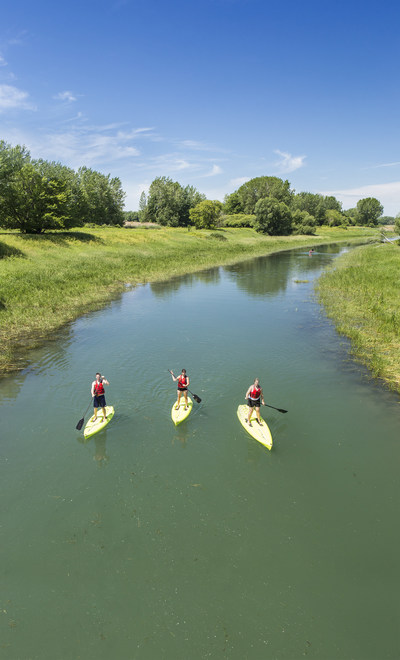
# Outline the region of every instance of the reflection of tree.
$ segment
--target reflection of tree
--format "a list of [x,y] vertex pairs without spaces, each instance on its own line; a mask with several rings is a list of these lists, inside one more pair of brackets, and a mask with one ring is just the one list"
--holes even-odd
[[275,295],[286,290],[288,282],[300,275],[317,270],[327,263],[326,258],[338,254],[343,248],[343,244],[322,246],[317,248],[318,254],[314,253],[312,257],[308,257],[308,249],[296,250],[290,250],[261,257],[224,267],[224,271],[234,279],[239,288],[254,296]]
[[[68,352],[70,344],[74,341],[74,334],[71,327],[67,326],[48,336],[49,337],[32,338],[29,344],[25,339],[21,343],[21,348],[14,351],[14,363],[17,369],[21,369],[28,364],[34,364],[35,368],[35,374],[45,373],[55,365],[59,368],[68,368],[69,364]],[[3,399],[16,399],[28,373],[19,371],[18,376],[2,377],[0,391],[0,401]],[[3,351],[7,350],[7,344],[2,346]],[[38,343],[44,345],[37,347]],[[29,349],[29,353],[27,357],[27,349]],[[2,304],[0,300],[0,309]]]
[[0,393],[0,402],[4,400],[4,401],[17,399],[17,398],[24,383],[27,374],[23,375],[19,374],[16,376],[2,376],[1,380]]
[[184,275],[165,281],[150,283],[151,289],[155,296],[160,297],[165,297],[165,296],[176,292],[183,286],[191,286],[199,281],[205,284],[217,284],[220,279],[220,272],[219,268],[212,268],[193,273]]
[[295,257],[290,251],[285,253],[275,254],[264,257],[260,257],[223,268],[236,282],[238,287],[250,294],[257,296],[261,296],[274,294],[278,294],[286,289],[290,271],[294,264]]

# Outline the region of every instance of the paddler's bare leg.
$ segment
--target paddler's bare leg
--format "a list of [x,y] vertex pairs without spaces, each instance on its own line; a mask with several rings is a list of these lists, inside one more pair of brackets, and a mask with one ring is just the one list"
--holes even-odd
[[185,405],[185,410],[189,409],[188,408],[188,402],[187,395],[187,391],[184,391]]
[[181,396],[181,391],[178,390],[177,399],[177,404],[175,408],[177,411],[179,408]]
[[260,414],[260,408],[258,407],[256,407],[256,414],[258,423],[261,425]]
[[253,409],[250,405],[248,408],[248,418],[247,420],[250,427],[251,425],[251,418],[253,410]]
[[97,417],[97,408],[94,408],[93,422],[94,421],[95,421]]
[[105,407],[102,408],[104,419],[103,421],[105,421],[107,416],[106,414],[106,410]]

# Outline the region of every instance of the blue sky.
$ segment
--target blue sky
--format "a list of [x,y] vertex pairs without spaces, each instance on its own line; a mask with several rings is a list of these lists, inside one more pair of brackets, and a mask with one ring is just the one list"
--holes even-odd
[[400,212],[399,71],[399,4],[395,2],[324,1],[214,0],[183,1],[139,0],[72,0],[67,3],[19,0],[3,0],[0,9],[0,138],[12,144],[25,144],[33,157],[59,161],[75,169],[83,165],[120,178],[127,195],[126,210],[136,210],[141,192],[158,176],[168,176],[184,185],[192,185],[212,199],[220,199],[254,176],[273,175],[289,180],[294,190],[333,194],[343,202],[344,209],[354,206],[359,198],[375,196],[384,204],[384,214],[395,215]]

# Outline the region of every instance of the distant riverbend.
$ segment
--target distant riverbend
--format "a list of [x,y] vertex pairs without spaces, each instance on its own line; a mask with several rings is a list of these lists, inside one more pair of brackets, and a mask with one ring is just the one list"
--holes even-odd
[[0,234],[0,315],[1,321],[0,338],[2,349],[0,360],[0,374],[23,367],[26,363],[28,349],[38,345],[50,337],[54,331],[83,314],[100,308],[130,285],[161,280],[214,266],[233,263],[246,259],[292,248],[341,241],[358,241],[374,235],[376,231],[362,228],[340,229],[319,228],[316,236],[269,237],[248,228],[240,229],[227,228],[216,231],[199,231],[182,228],[125,228],[97,227],[68,232],[55,232],[42,235],[30,235],[7,232]]

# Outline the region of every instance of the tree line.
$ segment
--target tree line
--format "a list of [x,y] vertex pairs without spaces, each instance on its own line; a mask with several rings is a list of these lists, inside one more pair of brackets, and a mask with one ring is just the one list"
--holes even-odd
[[76,171],[59,163],[32,159],[28,150],[22,146],[14,147],[0,140],[0,226],[9,229],[16,229],[24,233],[41,233],[47,230],[68,229],[82,226],[86,223],[120,225],[124,224],[124,214],[123,209],[125,194],[122,189],[120,180],[85,167],[81,167]]
[[359,200],[355,208],[343,211],[341,202],[334,197],[306,192],[297,193],[292,189],[289,181],[271,176],[254,177],[232,193],[225,196],[224,203],[208,200],[191,186],[184,187],[167,177],[157,177],[150,186],[148,194],[142,193],[138,212],[134,214],[136,219],[142,222],[150,221],[165,226],[190,226],[212,229],[220,225],[237,226],[251,226],[260,232],[272,235],[285,235],[293,233],[314,234],[317,226],[325,225],[334,226],[363,225],[368,226],[376,226],[383,211],[383,205],[373,197]]
[[10,145],[0,140],[0,226],[28,233],[40,233],[47,230],[68,229],[86,224],[107,225],[123,225],[125,221],[134,220],[156,223],[163,226],[180,227],[194,226],[198,228],[214,229],[220,226],[253,227],[256,231],[272,235],[314,234],[318,225],[343,226],[354,225],[375,226],[384,220],[388,225],[395,218],[382,217],[383,208],[379,200],[371,197],[359,200],[355,208],[344,211],[341,203],[335,197],[307,192],[295,193],[289,181],[271,175],[253,178],[225,197],[224,202],[209,200],[192,186],[185,186],[165,176],[154,179],[147,194],[142,192],[137,213],[123,211],[125,195],[120,180],[85,167],[74,170],[59,163],[32,159],[25,147]]

